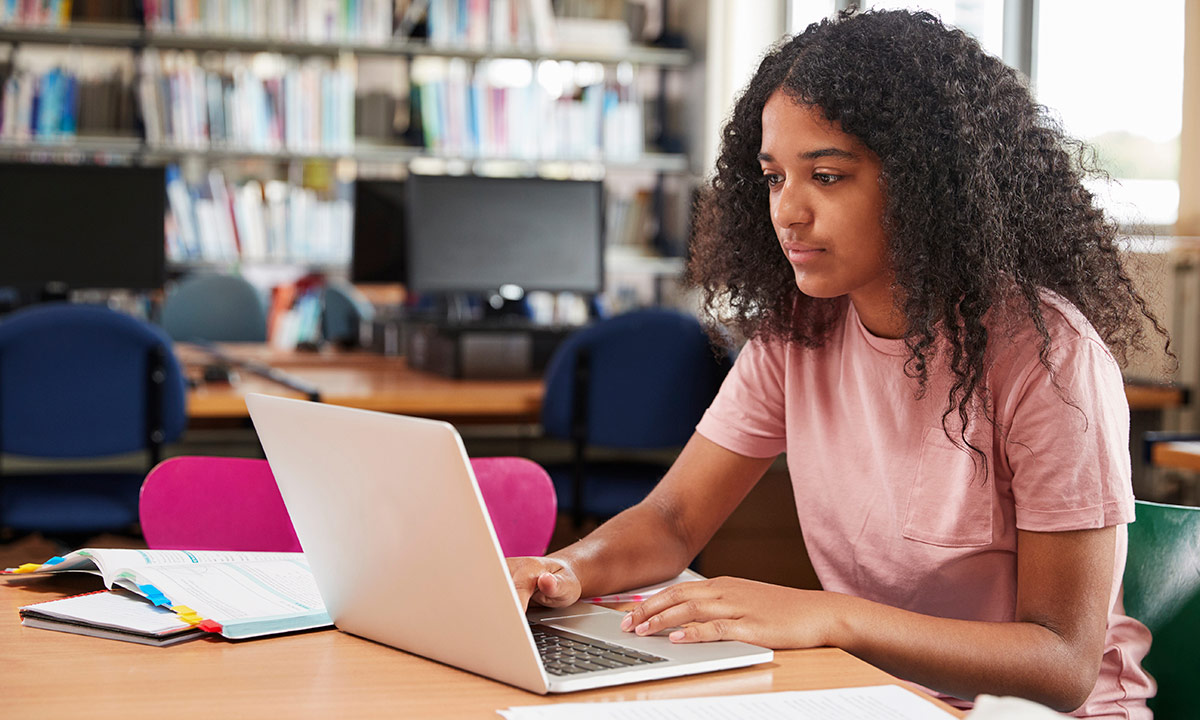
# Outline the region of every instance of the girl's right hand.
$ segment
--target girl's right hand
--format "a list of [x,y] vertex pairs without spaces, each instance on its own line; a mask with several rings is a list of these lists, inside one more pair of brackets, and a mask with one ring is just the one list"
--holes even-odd
[[573,604],[580,599],[581,585],[573,570],[566,564],[556,559],[547,557],[515,557],[506,559],[509,571],[523,609],[527,609],[530,601],[548,607],[561,607]]

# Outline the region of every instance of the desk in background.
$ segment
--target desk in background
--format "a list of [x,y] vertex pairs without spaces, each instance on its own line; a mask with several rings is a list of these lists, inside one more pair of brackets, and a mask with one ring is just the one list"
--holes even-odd
[[[539,696],[337,631],[321,631],[242,642],[203,639],[163,648],[21,627],[18,607],[98,587],[95,578],[62,578],[0,586],[0,643],[6,660],[0,678],[0,713],[9,718],[61,717],[118,718],[122,720],[255,717],[321,718],[498,718],[494,710],[511,706],[561,702],[652,699],[891,684],[901,684],[893,677],[837,648],[778,652],[774,662],[737,670],[554,696]],[[963,714],[938,703],[960,718]]]
[[1177,385],[1125,379],[1125,391],[1130,410],[1130,448],[1132,479],[1135,496],[1144,499],[1152,499],[1157,496],[1151,469],[1146,463],[1143,438],[1146,433],[1165,429],[1164,411],[1183,407],[1190,401],[1187,389]]
[[1155,443],[1151,451],[1151,461],[1155,466],[1200,472],[1200,442],[1192,441],[1175,441],[1173,442],[1161,442]]
[[[458,422],[537,423],[544,389],[542,379],[514,380],[458,380],[411,369],[404,358],[357,351],[298,352],[277,350],[261,344],[222,343],[216,347],[236,360],[247,360],[274,367],[318,389],[324,402],[373,410],[445,419]],[[302,398],[303,394],[244,371],[233,384],[202,383],[188,392],[188,414],[191,419],[247,418],[243,395],[250,392]],[[1155,412],[1185,404],[1185,392],[1179,387],[1130,382],[1126,382],[1126,395],[1132,412]],[[182,342],[175,347],[178,356],[193,378],[199,375],[200,368],[212,362],[212,357],[201,349]]]
[[[230,357],[269,365],[317,389],[323,402],[385,412],[436,418],[459,423],[538,423],[543,390],[542,380],[456,380],[411,369],[403,358],[361,352],[339,351],[307,352],[273,350],[264,344],[226,344],[217,346]],[[301,398],[305,396],[273,381],[242,371],[232,383],[202,383],[188,391],[188,415],[191,420],[243,419],[248,417],[244,402],[244,395],[251,392]],[[196,377],[203,366],[212,362],[212,357],[202,349],[182,343],[176,346],[176,353],[191,376]]]
[[1187,393],[1185,389],[1176,385],[1140,382],[1135,380],[1125,380],[1125,393],[1131,411],[1160,411],[1165,409],[1182,407],[1187,401]]

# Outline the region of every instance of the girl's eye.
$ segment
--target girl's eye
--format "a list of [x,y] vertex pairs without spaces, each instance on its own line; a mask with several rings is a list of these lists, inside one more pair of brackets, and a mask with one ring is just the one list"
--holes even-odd
[[834,184],[843,178],[843,176],[827,173],[816,173],[812,176],[819,184],[828,186]]
[[783,180],[782,176],[776,174],[768,173],[763,176],[764,180],[768,187],[774,187],[781,183]]

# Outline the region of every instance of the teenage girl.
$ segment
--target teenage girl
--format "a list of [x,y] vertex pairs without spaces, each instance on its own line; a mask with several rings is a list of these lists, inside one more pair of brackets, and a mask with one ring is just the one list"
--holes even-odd
[[924,13],[872,12],[823,21],[771,50],[737,103],[726,127],[714,177],[700,203],[688,273],[711,313],[749,341],[693,438],[649,497],[576,543],[545,558],[512,558],[509,565],[522,600],[552,606],[673,577],[692,560],[780,453],[786,453],[804,539],[823,591],[807,591],[726,577],[678,585],[639,604],[624,620],[625,630],[642,635],[676,627],[669,639],[682,643],[735,639],[775,648],[839,647],[891,673],[953,698],[970,699],[981,693],[1022,696],[1085,717],[1146,718],[1153,682],[1138,665],[1151,642],[1146,628],[1123,614],[1119,591],[1126,555],[1126,524],[1134,519],[1128,445],[1129,417],[1118,360],[1145,345],[1144,318],[1165,338],[1119,262],[1116,229],[1081,183],[1088,155],[1035,104],[1023,79],[967,36]]

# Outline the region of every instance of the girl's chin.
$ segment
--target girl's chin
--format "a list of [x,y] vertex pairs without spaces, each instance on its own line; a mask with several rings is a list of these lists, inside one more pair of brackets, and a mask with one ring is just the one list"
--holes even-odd
[[839,291],[828,287],[820,283],[814,283],[810,279],[797,277],[796,281],[796,285],[800,292],[809,297],[820,299],[829,299],[839,297],[846,294],[846,291]]

